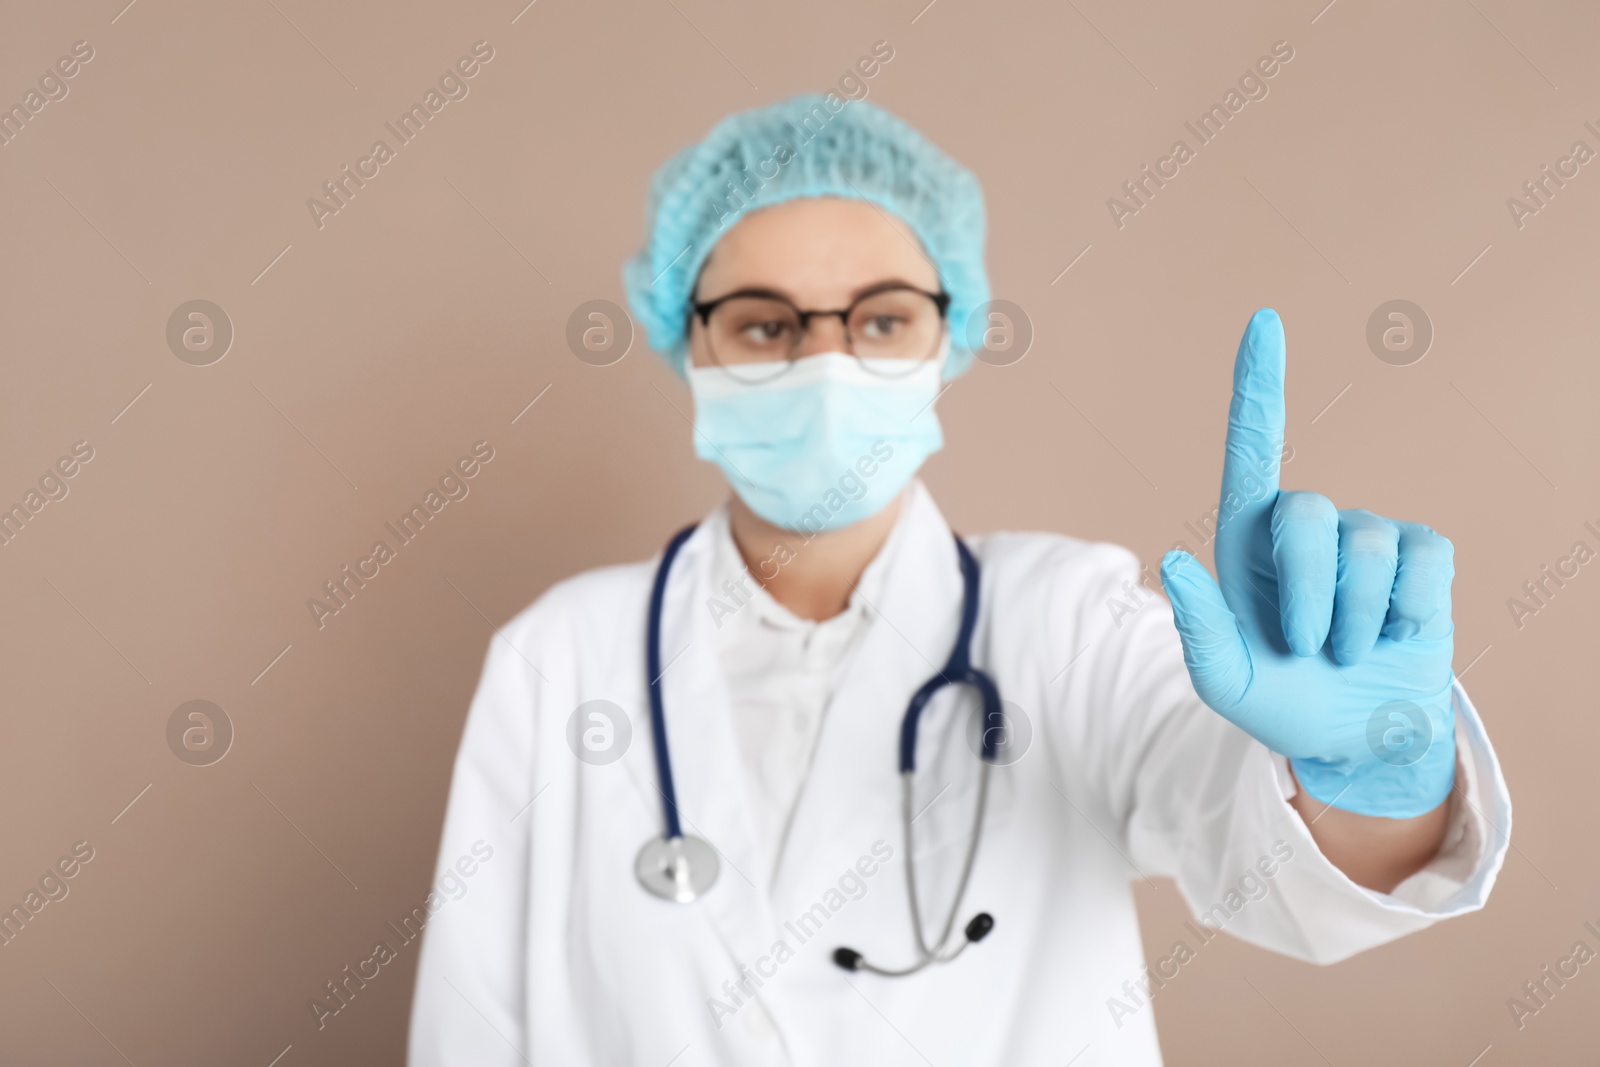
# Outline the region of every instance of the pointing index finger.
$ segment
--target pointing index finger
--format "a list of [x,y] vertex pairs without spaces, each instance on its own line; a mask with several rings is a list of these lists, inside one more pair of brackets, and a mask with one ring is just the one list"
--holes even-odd
[[[1239,345],[1234,371],[1234,386],[1228,422],[1219,517],[1219,552],[1222,541],[1220,523],[1237,524],[1236,534],[1248,530],[1269,511],[1277,495],[1286,417],[1284,395],[1286,352],[1282,321],[1272,308],[1262,308],[1253,315]],[[1225,564],[1218,558],[1219,572]]]

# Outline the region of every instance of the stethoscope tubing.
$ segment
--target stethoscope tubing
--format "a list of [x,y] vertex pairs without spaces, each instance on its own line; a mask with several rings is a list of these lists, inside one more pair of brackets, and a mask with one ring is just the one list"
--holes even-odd
[[[980,781],[969,842],[959,880],[944,927],[934,945],[930,947],[925,938],[916,883],[913,844],[913,773],[905,772],[902,776],[902,817],[906,856],[905,866],[912,923],[924,964],[938,957],[948,943],[970,879],[981,839],[988,792],[991,763],[985,759],[980,765]],[[964,942],[949,958],[953,959],[966,946]]]
[[[895,977],[913,974],[936,962],[950,962],[992,929],[993,918],[982,912],[969,923],[961,944],[946,952],[973,870],[982,835],[992,767],[997,757],[997,732],[1003,730],[1004,718],[997,686],[988,675],[971,664],[971,647],[979,611],[980,577],[977,561],[960,536],[954,537],[963,583],[962,614],[957,638],[944,669],[924,683],[912,696],[901,724],[898,755],[907,887],[910,913],[918,951],[918,961],[904,969],[883,968],[870,963],[852,949],[837,949],[834,958],[841,967]],[[915,870],[913,839],[916,745],[921,714],[936,693],[950,685],[968,685],[979,691],[984,713],[979,788],[968,845],[949,913],[936,941],[930,947],[923,924]],[[697,527],[691,524],[677,533],[665,547],[652,584],[646,630],[646,665],[657,787],[662,799],[664,834],[640,851],[640,878],[651,892],[681,902],[691,902],[715,880],[715,863],[702,873],[705,884],[689,892],[676,883],[689,879],[661,879],[665,870],[682,876],[689,846],[705,847],[703,842],[683,836],[666,729],[661,643],[666,587],[674,559]],[[665,842],[674,856],[665,867],[658,848]]]
[[646,659],[652,734],[658,788],[663,800],[664,836],[669,841],[683,836],[681,826],[667,736],[662,682],[661,647],[661,627],[664,611],[665,591],[673,560],[697,527],[692,523],[677,533],[663,550],[663,557],[654,577],[647,620]]
[[899,771],[902,775],[915,771],[917,740],[921,715],[926,706],[939,691],[950,685],[969,685],[978,690],[983,704],[985,718],[982,734],[982,758],[986,764],[994,761],[997,754],[994,727],[1003,725],[1003,715],[997,687],[986,673],[973,667],[970,658],[971,645],[975,631],[979,606],[980,578],[976,560],[962,539],[955,537],[964,589],[962,615],[957,638],[945,667],[921,686],[910,700],[901,727],[899,743]]

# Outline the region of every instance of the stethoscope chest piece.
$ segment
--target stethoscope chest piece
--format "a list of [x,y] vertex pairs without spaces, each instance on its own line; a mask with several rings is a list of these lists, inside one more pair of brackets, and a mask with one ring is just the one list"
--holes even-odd
[[645,889],[660,898],[678,903],[691,903],[703,895],[715,884],[719,871],[719,860],[715,851],[704,841],[692,836],[685,835],[673,838],[651,838],[639,851],[636,861],[636,877]]

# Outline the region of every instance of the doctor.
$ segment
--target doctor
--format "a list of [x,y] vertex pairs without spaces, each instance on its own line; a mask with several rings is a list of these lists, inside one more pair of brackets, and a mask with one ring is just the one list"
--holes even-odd
[[[726,472],[733,495],[654,560],[589,572],[554,586],[494,639],[458,752],[440,856],[441,874],[482,841],[493,849],[461,899],[442,902],[425,929],[410,1036],[411,1063],[493,1065],[1159,1065],[1151,998],[1221,930],[1298,959],[1327,964],[1484,905],[1508,845],[1510,799],[1481,721],[1452,673],[1451,544],[1426,526],[1336,507],[1317,493],[1279,489],[1286,342],[1276,313],[1256,311],[1237,350],[1222,469],[1215,576],[1182,551],[1161,562],[1167,601],[1141,590],[1132,615],[1106,609],[1140,584],[1140,564],[1127,550],[1046,533],[957,537],[915,474],[942,442],[934,401],[971,362],[964,323],[987,300],[982,199],[973,177],[900,121],[868,104],[806,96],[728,119],[665,166],[653,184],[648,246],[625,272],[633,311],[690,387],[697,453]],[[1131,885],[1172,876],[1196,918],[1147,971]]]

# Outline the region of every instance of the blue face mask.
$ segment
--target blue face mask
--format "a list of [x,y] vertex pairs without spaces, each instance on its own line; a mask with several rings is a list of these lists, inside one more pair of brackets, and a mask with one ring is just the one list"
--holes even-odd
[[779,527],[814,534],[855,524],[882,510],[910,481],[928,456],[942,448],[942,434],[933,405],[941,387],[943,352],[908,369],[904,360],[862,361],[846,353],[826,353],[802,358],[783,373],[754,384],[736,379],[718,367],[690,367],[689,383],[695,404],[696,455],[719,466],[739,496],[757,515]]

